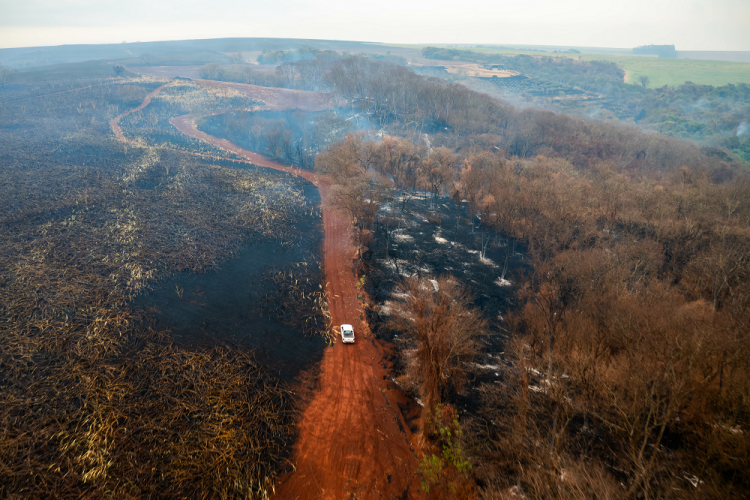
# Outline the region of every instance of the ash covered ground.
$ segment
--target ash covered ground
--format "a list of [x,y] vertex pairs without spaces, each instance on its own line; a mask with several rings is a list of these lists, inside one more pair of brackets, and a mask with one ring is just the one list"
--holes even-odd
[[475,304],[489,321],[489,332],[481,338],[484,348],[471,367],[473,380],[466,393],[454,395],[465,411],[472,407],[471,387],[478,387],[481,382],[493,382],[501,380],[503,372],[504,341],[508,333],[503,320],[507,312],[514,308],[516,291],[524,270],[528,268],[522,245],[500,233],[482,226],[478,218],[471,224],[468,204],[464,201],[458,204],[447,197],[438,197],[434,202],[428,193],[398,197],[383,205],[376,220],[373,240],[364,253],[365,286],[371,301],[368,311],[368,319],[373,330],[378,337],[397,342],[401,340],[398,332],[390,328],[388,302],[397,282],[412,275],[436,277],[447,273],[457,278],[471,289]]
[[298,208],[294,222],[285,228],[286,234],[279,238],[252,241],[237,251],[234,257],[219,264],[217,268],[205,273],[181,272],[154,286],[152,290],[138,297],[133,305],[142,307],[154,314],[161,326],[169,328],[177,341],[210,345],[217,341],[239,342],[258,352],[258,359],[275,374],[288,381],[292,380],[303,370],[319,361],[326,344],[317,330],[324,327],[324,318],[304,299],[297,300],[300,294],[307,297],[316,293],[322,280],[321,251],[324,234],[319,208],[320,196],[314,185],[289,174],[269,174],[284,178],[302,192],[304,206]]

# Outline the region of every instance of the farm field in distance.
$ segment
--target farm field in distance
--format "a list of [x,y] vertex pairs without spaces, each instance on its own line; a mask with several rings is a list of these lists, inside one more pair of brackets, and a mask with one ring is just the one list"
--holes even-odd
[[626,83],[638,84],[640,76],[648,76],[651,81],[650,86],[656,88],[666,85],[671,86],[677,86],[689,81],[699,85],[706,85],[721,86],[729,84],[750,83],[750,63],[688,59],[678,59],[653,57],[579,54],[584,60],[600,60],[614,62],[626,71]]

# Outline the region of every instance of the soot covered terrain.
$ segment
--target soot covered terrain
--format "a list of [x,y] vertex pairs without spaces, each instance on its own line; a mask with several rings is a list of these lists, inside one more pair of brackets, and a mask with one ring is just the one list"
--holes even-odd
[[477,222],[472,229],[467,203],[463,202],[458,204],[446,197],[440,197],[433,203],[430,197],[416,194],[407,200],[401,197],[381,207],[375,227],[375,238],[365,255],[367,290],[373,303],[369,311],[369,321],[378,336],[397,341],[398,335],[389,328],[389,301],[399,281],[412,275],[437,277],[446,274],[452,275],[470,288],[474,297],[474,302],[489,322],[490,332],[484,339],[485,351],[475,365],[475,377],[494,379],[499,357],[503,350],[504,330],[499,326],[503,315],[514,307],[518,276],[527,266],[522,245],[500,233],[481,227]]
[[321,271],[321,247],[324,234],[318,207],[320,199],[318,189],[307,182],[288,174],[278,174],[299,185],[303,192],[304,209],[288,229],[287,241],[269,240],[255,240],[240,249],[235,257],[222,263],[218,268],[206,273],[181,272],[171,277],[136,299],[135,305],[143,307],[155,315],[161,325],[171,329],[177,340],[190,343],[202,343],[222,339],[238,342],[258,351],[260,361],[286,380],[291,380],[302,370],[319,359],[326,344],[318,330],[325,327],[325,320],[313,301],[316,293],[320,293]]

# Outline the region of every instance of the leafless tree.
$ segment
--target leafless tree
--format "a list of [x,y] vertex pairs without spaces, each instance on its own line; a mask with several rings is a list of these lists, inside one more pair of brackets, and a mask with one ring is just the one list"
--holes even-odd
[[329,66],[329,62],[318,59],[311,59],[313,60],[300,61],[296,63],[300,77],[306,88],[310,90],[319,90],[323,84],[325,74]]
[[426,410],[431,410],[441,401],[446,390],[451,386],[460,390],[466,380],[465,362],[479,353],[478,337],[486,331],[487,323],[477,308],[473,306],[468,289],[449,274],[435,279],[412,277],[403,282],[397,289],[392,307],[394,324],[413,344],[412,348],[406,350],[408,376],[417,386]]
[[17,70],[9,67],[0,65],[0,88],[4,88],[4,87],[12,77],[14,75],[17,73]]
[[386,193],[381,183],[374,174],[365,174],[351,177],[335,184],[330,189],[329,198],[329,206],[343,211],[350,216],[356,230],[355,235],[359,255],[365,243],[365,236],[369,231],[373,224],[381,203]]
[[140,57],[142,61],[146,64],[150,66],[155,60],[156,58],[153,54],[149,53],[142,53]]
[[228,55],[231,61],[235,64],[245,64],[246,62],[244,55],[240,52],[235,52],[237,53],[232,53]]
[[286,85],[290,88],[294,88],[295,84],[295,80],[298,74],[298,68],[296,64],[289,62],[285,62],[276,67],[276,72],[277,75],[285,81]]

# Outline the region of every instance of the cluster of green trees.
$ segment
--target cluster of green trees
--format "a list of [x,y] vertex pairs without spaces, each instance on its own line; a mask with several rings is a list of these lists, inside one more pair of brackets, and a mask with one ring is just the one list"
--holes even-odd
[[658,131],[663,134],[693,140],[702,144],[722,146],[733,152],[746,161],[750,161],[750,136],[742,126],[750,121],[750,85],[745,83],[733,84],[717,87],[688,82],[675,88],[663,88],[645,92],[639,101],[634,102],[639,110],[638,124],[645,128]]
[[540,100],[540,105],[564,112],[616,121],[634,122],[641,128],[658,132],[662,134],[688,140],[703,146],[722,147],[746,161],[750,158],[749,145],[741,124],[750,120],[750,85],[743,83],[720,86],[700,85],[687,82],[681,86],[652,89],[626,84],[610,88],[605,97],[582,100],[545,100],[541,94],[533,98]]

